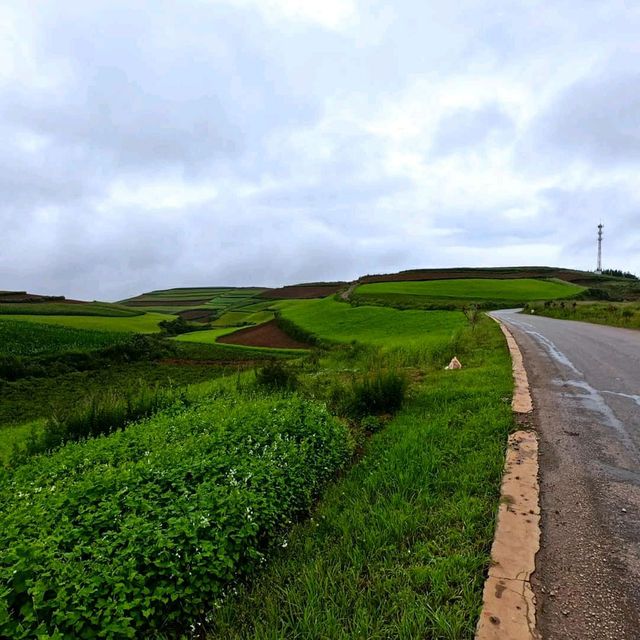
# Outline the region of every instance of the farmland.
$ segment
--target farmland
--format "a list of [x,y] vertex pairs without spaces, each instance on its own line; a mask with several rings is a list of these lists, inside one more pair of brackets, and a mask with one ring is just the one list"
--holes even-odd
[[6,322],[15,322],[44,324],[52,326],[64,327],[84,331],[136,333],[151,333],[160,332],[159,321],[175,319],[171,316],[154,312],[128,316],[116,316],[52,315],[26,314],[12,315],[0,315],[0,325]]
[[127,317],[142,315],[142,311],[125,307],[121,305],[95,302],[96,303],[48,303],[8,303],[0,304],[0,315],[49,315],[82,316]]
[[55,324],[47,324],[34,321],[24,322],[13,319],[2,319],[0,323],[0,356],[30,356],[55,354],[70,351],[89,351],[118,343],[123,339],[120,333],[81,329]]
[[437,308],[461,308],[470,304],[475,304],[483,308],[499,308],[521,306],[531,301],[574,297],[583,292],[584,288],[566,282],[524,278],[512,279],[468,278],[464,279],[417,281],[382,282],[359,285],[354,291],[352,300],[363,303],[388,304],[394,306]]
[[[470,638],[476,621],[492,536],[506,436],[513,425],[508,399],[511,388],[510,362],[499,328],[486,318],[472,329],[461,311],[399,310],[384,306],[352,305],[332,297],[261,300],[262,289],[238,290],[221,288],[213,289],[157,291],[147,295],[164,303],[219,298],[235,299],[218,314],[220,327],[174,335],[160,332],[159,321],[177,318],[134,305],[132,316],[11,315],[0,318],[13,352],[42,365],[42,373],[0,383],[0,461],[0,538],[9,552],[0,564],[0,636],[14,638],[44,633],[64,637],[182,637],[197,629],[213,638],[284,637],[397,637],[419,633],[428,637]],[[442,371],[453,354],[465,363],[462,372]],[[161,401],[147,411],[143,398],[156,393]],[[45,332],[20,342],[16,334]]]
[[358,341],[387,347],[434,343],[451,338],[453,334],[464,326],[465,320],[463,314],[458,312],[439,312],[405,311],[400,313],[393,309],[367,306],[353,307],[330,298],[320,300],[308,301],[290,301],[279,306],[282,316],[309,332],[327,340],[339,342]]

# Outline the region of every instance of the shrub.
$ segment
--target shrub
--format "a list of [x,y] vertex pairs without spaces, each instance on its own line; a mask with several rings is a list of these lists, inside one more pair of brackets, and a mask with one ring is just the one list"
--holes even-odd
[[355,418],[361,418],[372,415],[392,414],[401,408],[407,389],[407,379],[399,373],[394,371],[382,372],[378,371],[365,377],[362,381],[355,381],[346,398],[345,414]]
[[260,386],[272,390],[279,390],[290,391],[296,388],[298,384],[297,376],[294,370],[288,366],[277,360],[272,360],[263,367],[256,371],[256,383]]
[[179,316],[174,320],[164,320],[158,323],[158,325],[162,330],[163,334],[167,336],[175,336],[186,333],[202,330],[207,330],[211,328],[210,324],[194,323],[187,322],[183,317]]
[[367,432],[374,433],[382,429],[384,425],[384,421],[378,416],[364,416],[361,421],[361,425]]
[[282,544],[288,523],[307,512],[320,489],[349,459],[354,447],[346,427],[330,416],[322,405],[297,398],[249,398],[229,395],[212,402],[203,402],[177,415],[163,414],[103,438],[70,444],[49,456],[40,456],[12,472],[0,474],[0,637],[132,638],[177,635],[224,598],[229,586],[259,569],[271,547]]

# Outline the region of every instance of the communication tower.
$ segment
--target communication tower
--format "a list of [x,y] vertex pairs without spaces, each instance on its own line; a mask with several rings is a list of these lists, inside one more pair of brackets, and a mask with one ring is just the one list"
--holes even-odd
[[602,248],[603,226],[604,226],[601,222],[598,226],[598,239],[597,266],[596,273],[601,275],[602,271]]

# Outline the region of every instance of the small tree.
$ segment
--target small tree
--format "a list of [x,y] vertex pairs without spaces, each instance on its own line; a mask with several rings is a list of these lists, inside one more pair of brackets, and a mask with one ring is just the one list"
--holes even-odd
[[473,304],[463,308],[463,312],[465,315],[473,331],[480,319],[480,311],[477,305]]

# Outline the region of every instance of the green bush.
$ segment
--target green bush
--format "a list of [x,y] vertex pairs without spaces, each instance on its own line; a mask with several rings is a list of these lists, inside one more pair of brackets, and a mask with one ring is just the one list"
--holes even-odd
[[287,365],[277,360],[272,360],[256,371],[256,383],[260,386],[270,390],[279,390],[290,391],[297,388],[298,382],[297,375],[290,365]]
[[370,415],[392,414],[401,408],[407,389],[407,379],[399,373],[394,371],[378,372],[366,377],[361,381],[354,384],[351,393],[348,409],[348,413],[354,417],[360,418]]
[[12,472],[0,472],[0,637],[138,638],[180,634],[224,598],[229,588],[238,580],[251,575],[266,561],[267,550],[276,545],[286,546],[285,533],[291,521],[307,512],[319,490],[350,458],[354,446],[347,428],[329,415],[323,406],[294,396],[284,399],[227,395],[212,402],[203,402],[179,414],[163,414],[108,436],[68,445],[50,456],[39,456]]

